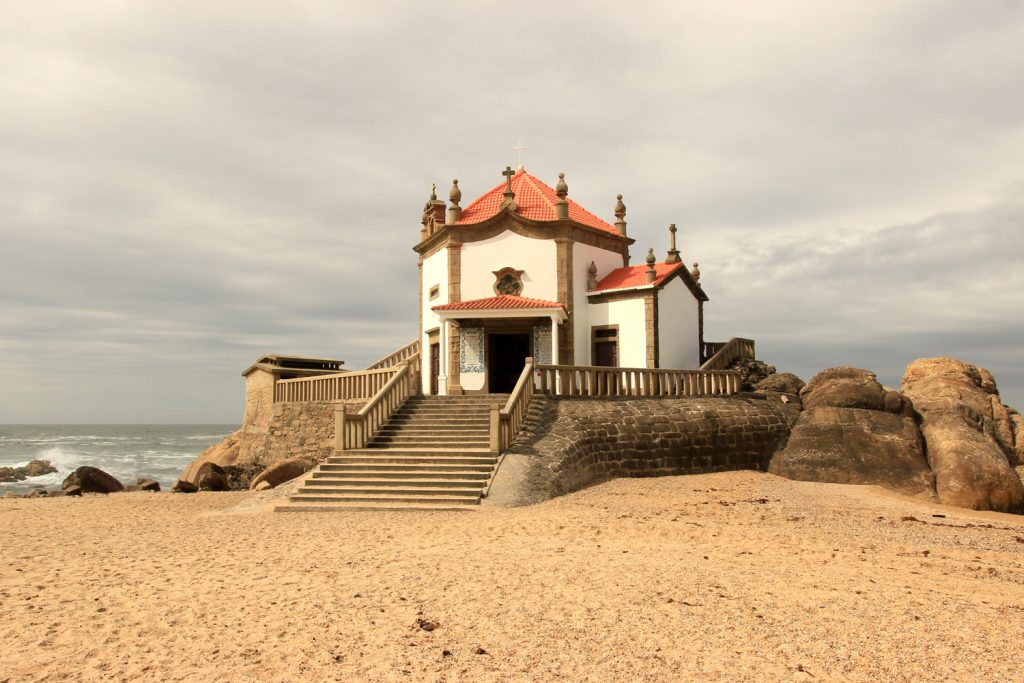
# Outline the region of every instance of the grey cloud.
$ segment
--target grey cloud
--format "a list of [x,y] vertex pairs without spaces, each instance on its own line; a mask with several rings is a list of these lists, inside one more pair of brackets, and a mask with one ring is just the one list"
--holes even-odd
[[679,223],[686,257],[705,266],[711,336],[754,335],[768,358],[806,373],[835,362],[863,363],[890,378],[914,353],[955,353],[992,367],[1009,395],[1024,404],[1019,374],[1020,208],[1024,68],[1022,8],[1009,3],[632,3],[481,5],[477,3],[11,3],[0,20],[0,367],[9,386],[0,399],[0,421],[233,421],[240,410],[240,370],[268,350],[340,356],[357,368],[413,338],[416,320],[418,215],[431,181],[444,193],[457,176],[467,201],[496,184],[518,137],[528,142],[527,168],[551,182],[565,170],[573,199],[608,219],[617,193],[625,194],[635,254],[666,245],[665,225]]

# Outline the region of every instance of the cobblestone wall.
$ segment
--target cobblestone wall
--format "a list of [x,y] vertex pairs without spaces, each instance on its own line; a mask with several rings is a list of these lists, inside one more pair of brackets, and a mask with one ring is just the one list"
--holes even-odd
[[505,456],[516,462],[510,469],[518,481],[494,482],[500,493],[511,501],[532,502],[582,488],[588,484],[620,476],[653,476],[691,474],[740,469],[766,469],[774,452],[784,445],[799,412],[794,406],[783,404],[777,396],[745,396],[726,398],[638,399],[581,400],[535,397],[524,428]]

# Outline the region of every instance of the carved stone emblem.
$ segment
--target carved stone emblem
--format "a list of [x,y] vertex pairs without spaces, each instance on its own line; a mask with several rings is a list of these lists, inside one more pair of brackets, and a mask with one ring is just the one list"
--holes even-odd
[[521,296],[523,288],[522,277],[524,271],[515,269],[510,267],[506,267],[498,271],[493,271],[496,278],[494,286],[494,292],[498,295]]

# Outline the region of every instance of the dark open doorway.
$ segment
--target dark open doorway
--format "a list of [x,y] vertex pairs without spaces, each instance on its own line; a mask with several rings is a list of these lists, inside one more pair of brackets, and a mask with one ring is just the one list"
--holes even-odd
[[491,393],[511,393],[523,370],[526,358],[530,356],[530,334],[495,334],[488,335],[488,388]]
[[440,355],[440,343],[432,343],[430,346],[430,395],[437,395],[439,387]]

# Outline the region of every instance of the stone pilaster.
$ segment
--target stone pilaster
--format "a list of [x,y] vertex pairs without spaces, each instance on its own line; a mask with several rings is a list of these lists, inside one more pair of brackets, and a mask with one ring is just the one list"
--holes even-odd
[[559,353],[562,364],[575,364],[574,347],[574,304],[573,251],[574,241],[569,238],[556,238],[556,277],[557,301],[565,306],[568,316],[567,322],[559,326]]
[[658,304],[657,291],[645,294],[645,315],[646,337],[646,367],[652,369],[659,367],[659,346],[658,329],[659,325],[658,316]]
[[461,302],[461,243],[452,242],[447,245],[448,255],[448,299],[446,303],[456,303]]

